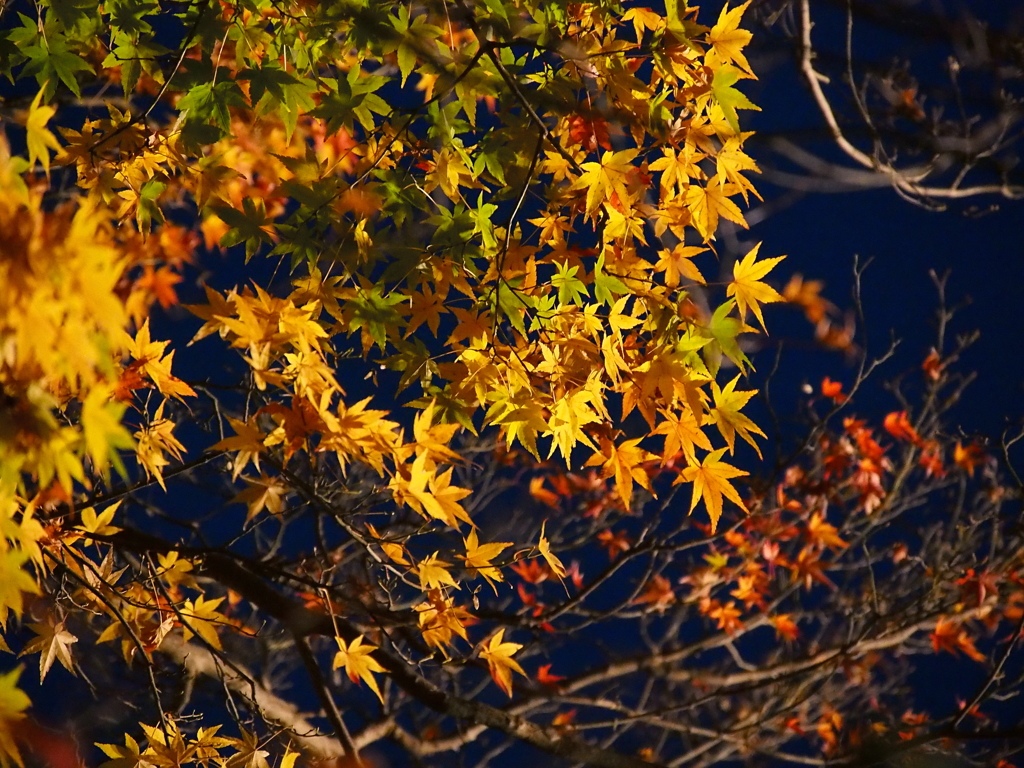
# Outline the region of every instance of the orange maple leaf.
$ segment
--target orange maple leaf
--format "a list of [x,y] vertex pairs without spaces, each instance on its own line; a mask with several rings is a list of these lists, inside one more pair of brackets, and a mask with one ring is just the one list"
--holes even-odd
[[164,266],[154,271],[152,264],[145,264],[144,272],[136,282],[136,287],[153,293],[160,305],[165,309],[180,303],[174,287],[175,285],[182,282],[183,278],[172,270],[170,266]]
[[966,471],[972,478],[976,466],[985,460],[985,455],[981,447],[976,444],[970,444],[963,446],[959,440],[954,449],[954,462],[957,466]]

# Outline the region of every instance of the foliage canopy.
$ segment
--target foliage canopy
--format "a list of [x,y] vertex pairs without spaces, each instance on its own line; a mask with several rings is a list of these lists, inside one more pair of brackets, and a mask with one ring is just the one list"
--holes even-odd
[[[359,761],[360,749],[385,739],[423,760],[496,733],[578,762],[615,766],[739,753],[771,754],[815,727],[829,754],[857,745],[843,729],[839,692],[819,691],[811,705],[799,686],[759,713],[740,710],[741,738],[683,722],[661,699],[699,675],[685,661],[763,627],[775,628],[762,685],[793,663],[797,672],[866,659],[891,633],[875,592],[876,624],[841,652],[805,650],[814,663],[784,660],[802,634],[790,605],[815,586],[836,588],[825,572],[876,532],[878,519],[913,509],[882,482],[895,468],[863,422],[850,421],[839,435],[814,434],[820,474],[790,466],[773,505],[765,489],[741,489],[734,453],[766,435],[743,411],[756,392],[739,383],[751,367],[743,344],[766,326],[762,305],[784,300],[769,283],[778,258],[752,250],[719,280],[712,278],[719,220],[745,225],[741,208],[756,193],[738,110],[756,109],[738,86],[751,77],[742,4],[707,22],[683,1],[655,10],[612,3],[292,1],[58,1],[2,5],[0,66],[12,84],[0,149],[0,618],[22,655],[39,654],[41,682],[55,666],[84,675],[85,658],[108,658],[140,678],[151,717],[120,724],[129,733],[101,746],[111,768],[190,765],[265,766],[272,752],[289,768],[298,759]],[[940,648],[982,658],[964,622],[1013,618],[1020,607],[982,611],[987,590],[1011,589],[1011,557],[975,606],[953,610],[954,587],[933,596],[914,626]],[[633,646],[593,673],[564,678],[525,660],[564,649],[589,624],[627,622]],[[896,413],[884,426],[904,446],[908,470],[946,478],[934,401],[912,422]],[[253,646],[283,652],[303,670],[324,722],[313,722],[249,665]],[[230,736],[212,716],[190,721],[192,684],[171,704],[167,678],[217,677],[233,698],[210,709],[237,720]],[[0,762],[23,764],[15,730],[29,704],[14,671],[0,679]],[[633,750],[604,739],[632,718],[648,730]],[[178,293],[202,265],[205,300],[180,311]],[[958,443],[952,472],[973,475],[981,450]],[[739,681],[710,667],[702,685],[726,698]],[[674,498],[681,485],[710,525],[690,521]],[[604,699],[594,691],[617,679],[638,700]],[[693,644],[677,637],[692,618],[711,631]],[[841,529],[826,521],[829,501],[852,512]],[[575,725],[573,703],[607,712]],[[975,536],[1000,524],[996,497]],[[609,553],[598,567],[587,547]]]

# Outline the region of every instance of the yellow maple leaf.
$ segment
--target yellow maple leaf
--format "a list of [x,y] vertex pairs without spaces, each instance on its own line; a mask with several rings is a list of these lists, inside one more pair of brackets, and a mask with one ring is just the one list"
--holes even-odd
[[126,408],[124,404],[112,401],[112,389],[108,386],[95,386],[84,399],[80,420],[85,440],[86,451],[97,471],[105,475],[112,462],[122,476],[127,476],[117,449],[131,449],[133,445],[131,437],[120,421]]
[[557,446],[569,468],[571,452],[578,441],[592,448],[596,448],[590,439],[582,429],[587,424],[601,421],[592,408],[594,395],[590,389],[580,387],[575,392],[559,399],[553,404],[551,416],[548,422],[548,427],[553,439],[549,454],[550,458]]
[[228,619],[216,610],[224,599],[223,597],[210,600],[201,595],[194,600],[186,600],[181,609],[181,613],[184,618],[183,639],[187,641],[196,633],[211,646],[217,650],[223,650],[216,627],[228,623]]
[[58,660],[65,669],[75,675],[74,664],[69,647],[79,639],[65,629],[64,622],[27,623],[27,627],[35,633],[36,637],[29,641],[18,655],[22,656],[33,653],[40,653],[40,684],[44,680],[54,661]]
[[249,486],[231,499],[230,503],[246,503],[247,510],[246,524],[265,509],[271,514],[276,515],[280,514],[284,511],[285,499],[289,492],[289,488],[277,477],[262,475],[258,478],[242,477]]
[[747,307],[751,309],[767,334],[760,306],[760,303],[771,303],[785,300],[774,288],[760,281],[786,256],[765,259],[755,264],[755,259],[762,243],[758,243],[740,260],[734,264],[734,278],[727,288],[727,296],[735,296],[740,318],[745,320]]
[[512,672],[515,671],[527,678],[526,673],[512,656],[522,648],[521,644],[503,641],[504,627],[494,634],[488,644],[481,649],[480,656],[487,661],[492,678],[505,693],[511,698],[512,694]]
[[708,250],[702,247],[678,244],[671,251],[666,249],[659,252],[659,260],[653,269],[657,272],[664,272],[665,285],[670,288],[676,288],[679,284],[681,276],[702,285],[707,283],[697,267],[692,261],[693,257]]
[[438,590],[428,593],[428,600],[421,603],[414,608],[418,615],[418,622],[421,635],[428,646],[439,649],[447,656],[446,649],[453,644],[453,639],[456,635],[467,641],[466,625],[474,623],[475,619],[466,609],[455,605],[451,597]]
[[493,542],[480,545],[477,532],[474,528],[464,540],[467,555],[458,557],[463,560],[472,575],[480,575],[488,582],[497,594],[495,582],[504,580],[499,568],[493,565],[491,561],[512,544],[507,542]]
[[700,161],[705,160],[705,155],[697,150],[694,145],[687,143],[679,153],[668,147],[662,148],[663,156],[650,163],[648,171],[658,171],[662,172],[659,184],[664,193],[670,193],[677,189],[681,192],[685,191],[690,185],[690,179],[705,179],[706,175],[699,165]]
[[195,396],[195,392],[187,384],[171,374],[171,367],[174,355],[174,350],[164,357],[164,351],[168,345],[169,341],[151,341],[148,317],[137,331],[135,338],[128,336],[123,340],[131,355],[137,362],[140,372],[149,377],[160,392],[166,396],[174,397],[180,400],[185,396]]
[[106,508],[102,513],[97,514],[94,507],[89,507],[82,510],[81,515],[81,524],[75,530],[102,535],[113,535],[123,530],[110,524],[122,501],[120,500]]
[[635,30],[638,43],[642,42],[645,29],[656,31],[665,25],[665,21],[662,16],[651,9],[642,7],[627,10],[622,17],[622,22],[627,22],[632,21]]
[[607,151],[603,154],[600,162],[583,163],[584,174],[572,184],[574,189],[586,189],[586,218],[595,217],[598,209],[615,194],[624,206],[629,200],[626,185],[626,176],[633,168],[632,162],[639,152],[635,148],[616,152]]
[[618,495],[628,511],[631,503],[633,481],[637,483],[653,494],[649,477],[640,464],[657,457],[638,446],[643,438],[638,438],[615,445],[613,441],[605,439],[601,440],[601,452],[594,455],[586,462],[585,466],[602,465],[601,476],[605,478],[614,476]]
[[48,122],[56,112],[55,108],[48,106],[41,106],[41,100],[46,87],[45,83],[31,103],[26,121],[26,141],[30,167],[34,166],[37,159],[41,163],[47,176],[49,175],[50,160],[49,149],[59,151],[61,147],[54,134],[46,127]]
[[232,480],[235,481],[251,460],[258,471],[261,471],[259,461],[260,453],[266,450],[264,443],[265,436],[256,424],[255,419],[251,418],[247,423],[228,416],[228,421],[236,433],[234,437],[227,437],[210,447],[210,451],[237,451],[232,464]]
[[134,434],[136,441],[135,449],[137,459],[149,478],[155,476],[161,487],[166,491],[162,469],[170,463],[163,454],[167,453],[180,462],[185,448],[173,435],[174,423],[168,419],[163,418],[163,411],[167,401],[165,399],[158,408],[150,424]]
[[732,136],[725,140],[723,146],[715,157],[717,175],[721,178],[736,185],[743,195],[745,202],[748,201],[747,195],[748,191],[753,193],[759,199],[763,199],[750,180],[743,175],[743,171],[752,171],[760,174],[760,169],[751,157],[742,151],[742,136]]
[[711,442],[698,425],[693,413],[688,407],[684,407],[676,414],[667,410],[660,411],[666,420],[658,424],[654,433],[665,435],[665,440],[662,463],[665,464],[681,450],[691,463],[695,457],[694,446],[699,447],[707,451],[713,450]]
[[367,530],[370,534],[377,542],[388,558],[397,563],[403,565],[408,566],[412,565],[403,546],[399,543],[392,541],[383,540],[383,538],[376,528],[371,523],[366,523]]
[[462,460],[461,456],[449,447],[452,437],[462,427],[457,423],[444,423],[434,424],[436,401],[432,400],[430,404],[415,417],[413,431],[417,450],[425,452],[431,461],[440,461],[457,462]]
[[383,703],[383,697],[376,680],[373,676],[374,672],[381,673],[386,672],[385,668],[370,655],[377,650],[377,646],[363,643],[363,634],[353,639],[349,645],[340,637],[336,638],[339,649],[333,660],[333,668],[337,669],[343,666],[350,679],[354,682],[364,681]]
[[549,540],[545,537],[545,532],[546,520],[542,525],[538,546],[539,552],[553,572],[561,579],[567,575],[564,565],[560,559],[551,552]]
[[0,676],[0,765],[6,768],[11,760],[19,766],[24,766],[15,738],[15,732],[18,723],[25,718],[24,710],[30,706],[31,702],[28,696],[18,688],[16,684],[23,668],[19,667]]
[[735,386],[739,378],[739,374],[723,388],[719,388],[717,382],[712,382],[712,390],[716,405],[712,410],[716,425],[728,445],[731,454],[734,451],[736,433],[755,449],[759,457],[763,458],[760,449],[749,433],[753,432],[762,437],[766,437],[757,425],[739,411],[758,390],[735,391]]
[[723,7],[717,22],[707,35],[707,39],[712,47],[705,59],[707,66],[714,68],[717,63],[734,63],[742,69],[748,75],[753,77],[753,72],[742,51],[752,38],[752,32],[738,28],[743,13],[750,4],[749,0],[742,5],[730,10],[727,3]]
[[451,485],[453,468],[449,468],[442,473],[433,477],[429,481],[430,493],[423,496],[424,509],[432,516],[445,521],[453,528],[458,529],[460,520],[472,525],[472,521],[467,512],[458,502],[471,494],[470,490]]
[[723,182],[722,178],[715,176],[705,187],[695,183],[688,187],[685,196],[685,203],[691,214],[693,224],[705,242],[713,240],[721,216],[747,229],[747,224],[739,208],[729,198],[735,186]]
[[627,295],[620,298],[616,301],[609,312],[608,323],[617,338],[621,338],[621,330],[630,330],[641,324],[644,320],[632,314],[638,311],[643,311],[642,305],[634,304],[633,312],[627,312],[626,305],[631,297]]
[[523,389],[512,397],[507,389],[503,388],[490,393],[494,401],[488,410],[485,422],[500,426],[505,434],[506,444],[509,449],[516,439],[536,458],[541,460],[536,445],[537,435],[547,433],[548,427],[545,418],[545,407],[535,394]]
[[719,460],[727,449],[721,448],[708,454],[700,465],[694,464],[683,470],[676,483],[693,482],[693,492],[691,500],[690,514],[694,509],[702,497],[711,519],[711,529],[713,534],[722,513],[723,495],[749,514],[738,493],[728,480],[750,474]]
[[101,764],[101,768],[136,768],[140,766],[149,765],[142,756],[143,751],[147,751],[147,756],[152,753],[148,750],[141,750],[139,745],[135,739],[126,734],[124,746],[115,744],[95,743],[111,760]]
[[458,589],[458,584],[448,571],[450,564],[438,558],[438,551],[434,553],[420,562],[415,569],[424,592],[434,589],[441,589],[446,585]]

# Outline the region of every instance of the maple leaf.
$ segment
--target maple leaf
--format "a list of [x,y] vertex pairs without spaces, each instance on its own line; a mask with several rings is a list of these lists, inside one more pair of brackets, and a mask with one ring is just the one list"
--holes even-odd
[[954,449],[954,463],[973,477],[974,471],[977,465],[985,462],[985,454],[983,450],[979,445],[971,443],[964,447],[958,439]]
[[41,101],[46,90],[46,83],[38,92],[31,103],[26,120],[26,141],[30,167],[35,165],[37,160],[41,163],[47,176],[49,176],[50,159],[49,150],[60,151],[61,147],[55,136],[46,126],[48,122],[56,112],[55,108],[48,106],[41,106]]
[[241,729],[241,738],[235,739],[225,739],[226,743],[224,746],[232,746],[238,751],[222,762],[223,768],[270,768],[266,758],[271,754],[266,750],[260,749],[260,741],[256,734]]
[[333,668],[337,669],[343,666],[351,681],[357,683],[363,680],[383,704],[383,697],[373,673],[384,673],[385,669],[371,654],[379,648],[368,643],[363,644],[363,635],[359,635],[348,644],[340,637],[335,637],[339,648],[336,653],[333,662]]
[[693,482],[693,489],[690,508],[690,514],[702,497],[711,520],[711,533],[715,532],[718,521],[722,515],[723,496],[732,501],[745,512],[749,513],[736,490],[728,480],[750,474],[720,461],[726,449],[722,448],[709,453],[699,465],[695,463],[685,468],[675,482]]
[[428,594],[428,600],[416,606],[419,628],[424,640],[429,646],[440,649],[445,654],[448,647],[452,645],[453,638],[457,635],[464,640],[469,640],[465,627],[476,622],[475,618],[465,609],[455,605],[452,599],[441,590],[430,590]]
[[632,546],[632,542],[629,536],[623,531],[616,533],[609,529],[598,533],[597,539],[601,546],[606,549],[610,560],[614,560],[617,555],[621,553],[628,552]]
[[784,301],[783,297],[773,288],[762,282],[761,279],[786,257],[782,256],[755,262],[761,243],[757,243],[742,259],[737,261],[734,266],[734,278],[727,288],[727,296],[734,296],[741,319],[745,319],[747,308],[751,309],[764,330],[765,326],[760,304]]
[[178,552],[172,550],[171,552],[158,554],[158,563],[159,567],[158,574],[172,589],[177,589],[180,584],[199,591],[199,586],[192,574],[194,567],[192,562],[180,556]]
[[696,179],[706,179],[706,175],[698,163],[706,157],[688,142],[680,151],[669,148],[663,148],[663,156],[650,163],[649,170],[663,172],[658,186],[666,193],[670,193],[677,188],[682,193],[689,187],[691,178]]
[[29,697],[16,686],[23,668],[19,667],[0,675],[0,763],[6,768],[9,759],[14,761],[18,766],[23,766],[15,734],[17,723],[25,718],[24,710],[30,706],[31,702]]
[[223,601],[224,597],[208,600],[201,595],[194,600],[186,600],[182,606],[181,613],[184,618],[183,639],[187,641],[195,634],[199,635],[207,643],[217,650],[222,650],[222,646],[217,630],[217,626],[227,624],[229,620],[216,610]]
[[704,186],[695,183],[688,187],[685,196],[685,203],[691,214],[694,226],[705,242],[712,240],[718,227],[719,218],[723,217],[745,228],[747,224],[739,208],[729,197],[732,192],[732,185],[728,185],[717,175]]
[[456,423],[442,423],[434,424],[436,408],[436,400],[432,400],[429,405],[414,418],[414,437],[417,450],[425,451],[430,461],[440,461],[457,462],[461,461],[461,456],[449,447],[452,438],[461,427]]
[[842,391],[843,383],[833,381],[827,376],[822,379],[821,388],[822,396],[832,399],[835,404],[840,404],[846,401],[847,397]]
[[178,298],[174,286],[184,280],[181,276],[172,270],[171,266],[164,266],[155,271],[150,263],[144,266],[144,272],[135,283],[136,287],[142,290],[152,292],[160,305],[166,309],[178,303]]
[[252,461],[258,471],[261,471],[259,462],[260,454],[266,450],[264,443],[265,436],[252,418],[247,423],[228,416],[228,422],[237,435],[225,438],[212,446],[207,450],[214,451],[237,451],[232,464],[232,480],[236,481],[249,462]]
[[693,257],[708,250],[706,248],[678,244],[671,251],[665,250],[659,252],[659,260],[654,267],[655,271],[665,273],[664,279],[667,287],[672,288],[678,287],[681,276],[701,285],[705,285],[705,280],[697,267],[692,262]]
[[677,414],[672,411],[666,410],[660,411],[666,420],[659,423],[653,433],[665,435],[665,442],[662,459],[662,465],[666,464],[681,451],[688,457],[688,461],[692,464],[695,457],[695,446],[707,451],[713,450],[711,442],[701,429],[696,420],[692,411],[684,406]]
[[642,7],[636,7],[628,10],[622,15],[622,22],[632,22],[634,27],[638,44],[642,42],[645,29],[655,31],[665,26],[665,20],[661,15],[650,8]]
[[458,584],[448,571],[450,564],[438,558],[438,551],[420,561],[415,570],[420,580],[421,586],[424,592],[434,589],[442,590],[444,586],[450,586],[459,589]]
[[585,173],[573,183],[572,189],[587,189],[585,215],[589,218],[596,218],[597,210],[615,194],[621,203],[630,199],[626,185],[626,177],[633,168],[632,162],[639,152],[635,148],[616,152],[606,151],[599,162],[588,162],[581,165]]
[[550,544],[544,533],[546,521],[542,524],[538,545],[538,550],[552,571],[561,579],[566,576],[566,570],[561,560],[550,551]]
[[555,402],[551,410],[551,416],[548,422],[548,428],[553,438],[549,458],[557,447],[569,466],[572,449],[579,442],[596,449],[593,443],[583,430],[584,425],[601,421],[598,415],[593,409],[593,392],[586,388],[581,388]]
[[709,618],[714,619],[717,623],[717,628],[726,631],[727,634],[734,634],[738,629],[742,628],[741,611],[735,607],[735,601],[729,601],[726,605],[719,604],[713,607],[708,613]]
[[813,543],[822,547],[829,547],[837,550],[846,548],[850,545],[840,537],[836,528],[825,521],[824,515],[821,511],[813,513],[807,524],[807,537]]
[[738,28],[743,13],[750,4],[749,0],[741,5],[729,11],[727,2],[723,7],[717,22],[708,33],[707,38],[712,47],[706,60],[708,66],[714,68],[718,62],[725,63],[734,63],[749,75],[753,77],[753,73],[742,51],[752,38],[752,33]]
[[449,468],[439,475],[431,476],[428,481],[429,493],[421,494],[420,499],[426,512],[433,517],[444,521],[453,528],[459,528],[459,521],[466,522],[472,525],[472,521],[466,511],[458,502],[469,495],[472,491],[450,484],[453,468]]
[[494,401],[487,414],[486,421],[500,426],[505,432],[506,444],[509,449],[516,439],[539,461],[540,457],[537,449],[536,440],[539,435],[548,432],[548,425],[545,416],[545,407],[529,392],[524,390],[510,398],[505,389],[493,394]]
[[760,112],[760,108],[755,105],[741,92],[732,86],[741,78],[742,72],[736,68],[725,64],[715,69],[711,91],[719,105],[733,133],[738,134],[740,130],[736,109],[749,109]]
[[123,403],[112,402],[113,396],[112,389],[104,386],[97,386],[90,391],[83,402],[81,416],[81,424],[87,452],[97,470],[101,473],[106,473],[111,463],[122,477],[126,476],[126,471],[117,449],[129,449],[133,447],[132,438],[120,422],[126,407]]
[[792,619],[790,614],[777,614],[777,615],[769,617],[768,621],[773,626],[776,631],[778,638],[791,642],[796,641],[799,637],[799,629],[796,623]]
[[134,434],[136,457],[146,472],[147,478],[155,476],[162,489],[166,491],[166,487],[161,469],[170,463],[164,456],[165,451],[180,462],[185,446],[172,435],[175,424],[168,419],[163,418],[163,411],[167,402],[165,399],[160,405],[149,425]]
[[538,683],[545,686],[557,688],[561,681],[565,680],[564,676],[555,675],[550,672],[552,664],[546,664],[539,667],[535,678]]
[[424,285],[421,291],[411,293],[410,302],[411,316],[404,336],[409,337],[419,326],[426,322],[433,335],[437,337],[441,320],[441,313],[447,313],[444,304],[445,295],[441,293],[434,293],[428,285]]
[[751,181],[743,175],[743,171],[761,172],[754,160],[741,150],[742,142],[741,137],[733,136],[726,139],[722,148],[715,157],[717,176],[737,186],[744,198],[745,202],[749,202],[748,192],[753,193],[758,199],[762,199]]
[[[101,764],[100,768],[139,768],[149,765],[143,757],[143,753],[136,740],[129,735],[125,734],[125,745],[121,745],[101,743],[96,744],[110,760]],[[148,753],[149,749],[144,751]]]
[[51,622],[30,623],[26,625],[36,636],[25,645],[19,656],[35,653],[40,653],[40,683],[42,683],[55,660],[59,661],[66,670],[75,675],[74,663],[71,654],[70,646],[78,640],[76,636],[67,631],[63,621]]
[[651,606],[662,614],[676,600],[676,596],[672,588],[671,583],[665,576],[655,575],[646,585],[643,593],[634,600],[633,604],[646,604]]
[[285,498],[290,491],[280,478],[262,475],[258,478],[242,477],[248,487],[233,497],[229,503],[243,503],[247,505],[246,524],[265,509],[271,514],[276,515],[281,514],[284,510]]
[[171,374],[171,367],[174,355],[174,350],[164,357],[164,351],[170,342],[155,342],[151,340],[148,317],[133,337],[125,337],[124,343],[130,354],[139,364],[141,372],[150,378],[162,394],[182,400],[184,396],[195,396],[195,392],[187,384]]
[[528,677],[520,665],[511,657],[523,647],[520,643],[504,642],[504,628],[500,628],[496,634],[491,637],[487,645],[481,647],[480,656],[487,661],[492,678],[511,699],[512,695],[512,671],[516,672],[524,676]]
[[935,653],[944,650],[954,655],[961,651],[974,660],[982,663],[986,661],[986,657],[976,649],[973,641],[962,625],[954,619],[940,617],[930,637]]
[[648,473],[641,467],[642,463],[657,457],[638,446],[643,438],[638,438],[615,445],[611,440],[603,439],[601,443],[601,451],[593,456],[586,462],[585,466],[601,465],[602,469],[601,473],[602,477],[615,477],[616,489],[619,496],[628,511],[632,497],[632,487],[634,481],[653,494]]
[[[608,318],[608,324],[617,338],[621,340],[621,331],[634,329],[643,322],[641,318],[626,312],[626,305],[631,297],[627,296],[623,296],[616,301],[612,306]],[[632,312],[637,312],[640,307],[639,303],[634,305]]]
[[112,519],[123,501],[119,500],[105,509],[102,513],[97,515],[94,507],[89,507],[82,510],[81,515],[81,525],[75,529],[88,533],[92,533],[107,536],[113,535],[121,531],[121,528],[111,525]]
[[399,542],[383,540],[384,539],[373,524],[367,523],[366,526],[369,533],[377,542],[386,555],[394,562],[407,566],[412,565],[403,546]]
[[513,543],[506,542],[494,542],[481,545],[479,543],[477,531],[473,528],[464,542],[467,552],[466,556],[458,556],[474,576],[478,574],[486,580],[497,595],[495,581],[503,581],[504,579],[499,568],[490,562]]
[[716,405],[712,410],[716,425],[729,447],[730,454],[734,452],[736,433],[753,447],[761,459],[762,457],[760,449],[750,434],[752,432],[763,437],[767,437],[749,418],[739,411],[758,390],[742,391],[735,391],[735,386],[739,379],[739,374],[723,388],[719,388],[717,382],[712,381],[712,391]]

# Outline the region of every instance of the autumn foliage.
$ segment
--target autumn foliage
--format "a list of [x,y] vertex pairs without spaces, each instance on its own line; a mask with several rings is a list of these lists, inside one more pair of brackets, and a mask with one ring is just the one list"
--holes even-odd
[[[722,270],[714,237],[722,219],[742,227],[758,167],[745,149],[743,80],[752,79],[741,5],[709,18],[684,2],[658,9],[598,3],[477,2],[118,2],[10,4],[0,22],[0,64],[13,85],[0,142],[0,648],[37,659],[44,692],[61,668],[88,680],[90,665],[113,665],[139,684],[124,692],[116,742],[98,742],[109,768],[294,765],[297,761],[438,760],[459,749],[494,755],[519,742],[582,764],[702,764],[763,754],[797,762],[858,753],[865,743],[953,741],[962,719],[903,721],[883,694],[868,717],[852,714],[891,654],[922,646],[989,665],[1018,641],[1024,606],[1019,537],[999,511],[1011,497],[981,444],[945,434],[941,420],[955,355],[937,348],[919,371],[927,396],[873,423],[848,410],[865,368],[847,393],[838,379],[822,381],[800,449],[772,468],[763,457],[766,433],[749,415],[752,343],[772,324],[764,305],[785,301],[803,308],[825,346],[851,349],[833,326],[838,313],[811,280],[776,291],[778,257],[756,247]],[[926,535],[892,536],[889,523],[960,484],[957,551]],[[0,762],[21,764],[40,742],[19,729],[31,712],[16,669],[0,678]],[[1005,684],[995,675],[970,708]],[[984,537],[1000,542],[978,561]]]

